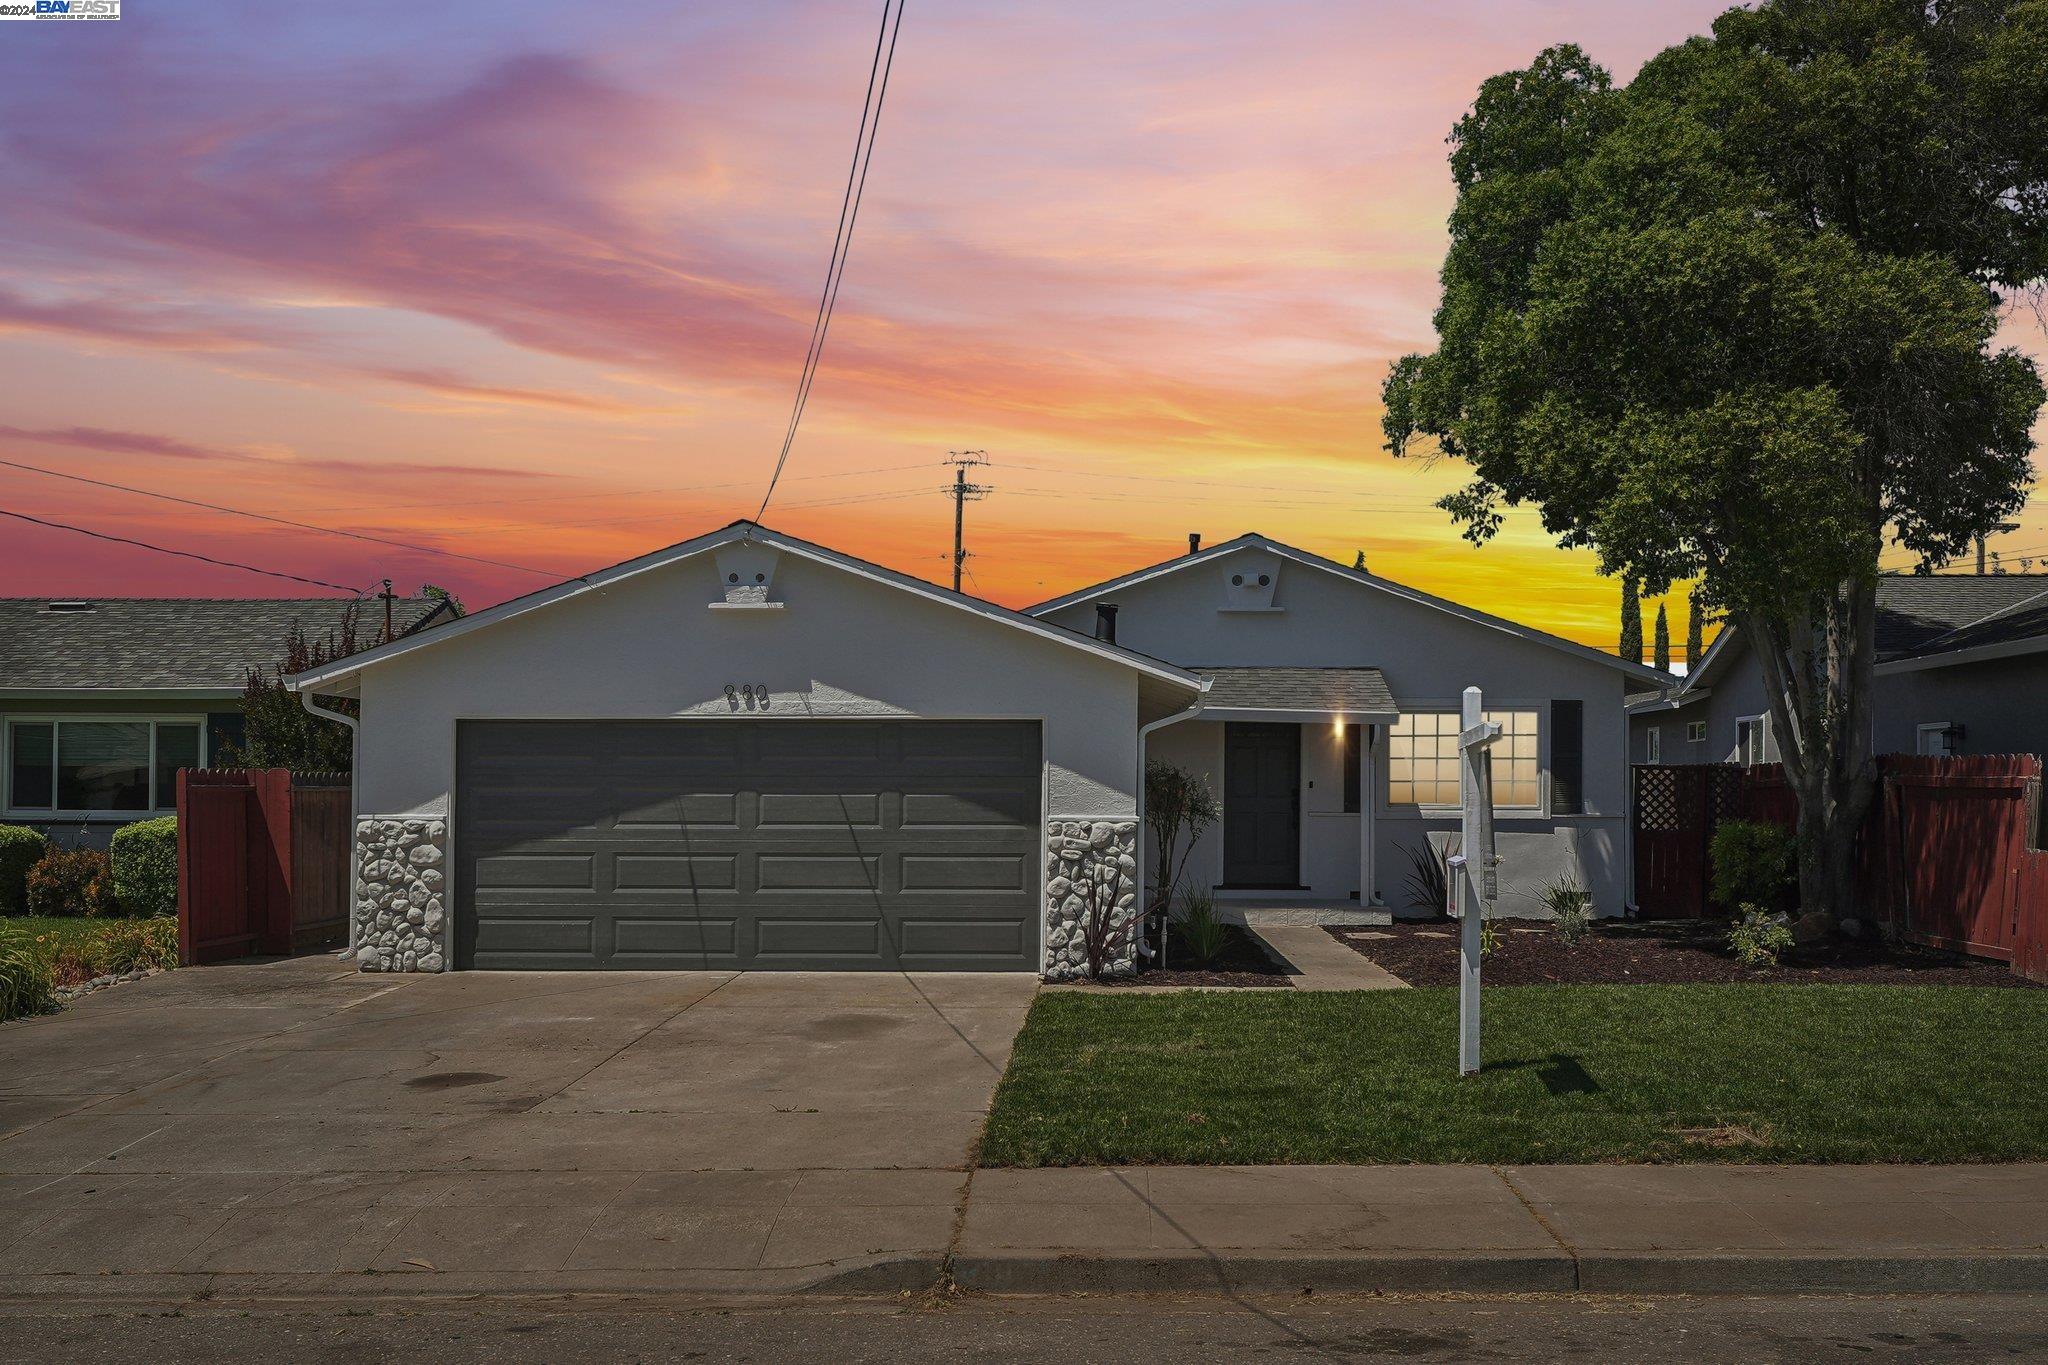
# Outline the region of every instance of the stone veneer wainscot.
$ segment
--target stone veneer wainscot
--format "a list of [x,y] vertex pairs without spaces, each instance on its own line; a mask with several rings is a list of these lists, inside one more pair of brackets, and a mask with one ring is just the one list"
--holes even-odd
[[361,971],[442,971],[446,965],[446,820],[436,817],[371,817],[360,818],[356,832],[355,939]]
[[[1128,924],[1140,915],[1137,899],[1137,821],[1112,817],[1055,817],[1047,821],[1045,978],[1052,981],[1085,977],[1088,959],[1081,925],[1089,907],[1085,889],[1106,880],[1117,888],[1115,914],[1118,925]],[[1126,974],[1136,970],[1138,934],[1134,926],[1105,967],[1112,974]]]

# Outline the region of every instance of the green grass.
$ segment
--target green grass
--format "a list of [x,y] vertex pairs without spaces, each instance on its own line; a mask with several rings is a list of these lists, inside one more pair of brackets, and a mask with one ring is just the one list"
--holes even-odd
[[[1482,1074],[1456,1076],[1455,990],[1309,994],[1271,991],[1134,996],[1046,993],[1035,1004],[994,1102],[981,1154],[984,1165],[1687,1161],[1862,1162],[2038,1160],[2048,1157],[2048,991],[1932,987],[1728,986],[1528,987],[1487,993]],[[1730,1145],[1685,1129],[1746,1132]]]

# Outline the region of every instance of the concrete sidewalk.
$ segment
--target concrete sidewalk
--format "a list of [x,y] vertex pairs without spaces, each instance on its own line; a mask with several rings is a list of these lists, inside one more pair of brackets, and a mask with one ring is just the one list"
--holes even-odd
[[1010,1293],[1293,1290],[1676,1293],[2041,1291],[2048,1288],[2048,1166],[1874,1167],[1701,1166],[1097,1168],[981,1171],[975,1175],[951,1273],[961,1286]]

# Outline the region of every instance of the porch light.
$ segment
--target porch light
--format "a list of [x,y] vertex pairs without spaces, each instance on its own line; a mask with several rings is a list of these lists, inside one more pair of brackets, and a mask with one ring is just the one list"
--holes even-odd
[[1346,727],[1346,721],[1342,716],[1338,716],[1333,721],[1332,729],[1335,736],[1340,738],[1344,735]]

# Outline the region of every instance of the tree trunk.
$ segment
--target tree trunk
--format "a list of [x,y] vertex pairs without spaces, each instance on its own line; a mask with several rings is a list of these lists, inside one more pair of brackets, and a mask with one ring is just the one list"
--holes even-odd
[[1831,925],[1860,914],[1854,882],[1856,838],[1876,791],[1870,720],[1874,669],[1875,580],[1848,581],[1806,610],[1774,623],[1750,616],[1738,624],[1763,671],[1771,718],[1787,782],[1798,799],[1798,882],[1801,912],[1822,914]]

